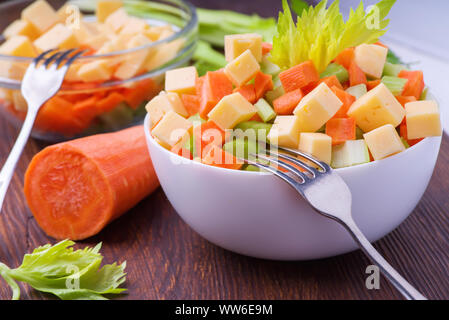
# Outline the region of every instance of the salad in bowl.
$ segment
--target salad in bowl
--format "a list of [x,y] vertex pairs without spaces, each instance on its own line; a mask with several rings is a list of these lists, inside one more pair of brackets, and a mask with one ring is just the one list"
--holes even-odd
[[332,166],[343,178],[353,194],[353,217],[370,240],[377,240],[395,228],[409,215],[424,193],[433,171],[440,147],[442,131],[438,104],[426,88],[422,71],[409,69],[407,65],[397,62],[391,50],[379,40],[388,24],[385,18],[395,1],[383,0],[366,13],[362,4],[344,21],[336,1],[327,8],[327,1],[303,11],[294,23],[288,3],[284,0],[284,12],[280,13],[277,34],[271,43],[263,42],[259,34],[234,34],[225,37],[225,55],[228,63],[224,68],[199,77],[194,66],[168,71],[165,80],[165,90],[146,105],[147,115],[145,126],[148,146],[155,169],[162,186],[172,204],[185,221],[208,240],[230,250],[255,257],[286,260],[322,258],[350,251],[356,248],[351,238],[335,223],[317,215],[295,192],[274,177],[243,161],[257,155],[277,146],[300,150]]

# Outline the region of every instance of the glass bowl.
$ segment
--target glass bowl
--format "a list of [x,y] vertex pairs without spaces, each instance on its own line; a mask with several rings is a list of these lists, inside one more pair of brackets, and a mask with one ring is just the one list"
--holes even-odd
[[[146,113],[145,108],[146,103],[163,89],[165,71],[186,65],[190,60],[197,43],[198,29],[198,21],[194,6],[184,0],[157,0],[155,1],[133,1],[133,7],[124,5],[129,15],[145,19],[149,25],[167,29],[171,28],[172,32],[166,33],[166,38],[156,39],[150,43],[136,48],[102,54],[85,55],[77,59],[69,70],[60,92],[42,107],[36,120],[31,137],[50,142],[57,142],[94,134],[115,131],[142,123]],[[0,55],[0,116],[4,117],[17,128],[21,127],[26,115],[27,105],[20,93],[21,77],[33,58]],[[131,77],[112,78],[104,82],[83,82],[76,78],[76,70],[88,62],[103,61],[117,65],[117,61],[131,60],[143,52],[151,51],[145,70]],[[4,18],[0,22],[0,34],[12,22],[20,17],[20,12],[32,2],[32,0],[16,0],[0,4],[0,16]],[[96,21],[92,8],[80,8],[84,21]],[[2,66],[14,64],[14,69],[6,74]],[[64,1],[49,1],[57,9]],[[6,39],[0,36],[0,44]]]

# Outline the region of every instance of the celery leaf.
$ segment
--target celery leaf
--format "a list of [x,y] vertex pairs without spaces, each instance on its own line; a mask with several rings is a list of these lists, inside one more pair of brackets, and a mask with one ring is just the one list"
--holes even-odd
[[295,23],[287,0],[283,0],[283,11],[279,15],[277,33],[273,40],[273,49],[271,53],[271,61],[283,69],[287,69],[308,60],[312,60],[319,72],[323,72],[331,61],[342,51],[347,48],[357,46],[364,43],[375,43],[386,31],[389,21],[385,19],[396,0],[383,0],[375,5],[366,13],[362,1],[355,11],[351,9],[349,19],[345,22],[339,8],[339,0],[334,1],[327,9],[327,0],[323,0],[315,7],[311,7],[307,10],[303,10],[301,15],[297,17],[297,22]]
[[0,263],[0,274],[13,289],[13,299],[20,299],[20,291],[15,281],[19,281],[27,283],[32,287],[39,291],[53,294],[64,300],[103,300],[105,294],[117,294],[127,290],[119,287],[125,280],[126,273],[124,273],[126,262],[119,265],[115,264],[101,266],[103,257],[99,252],[102,244],[99,244],[93,248],[88,248],[76,250],[73,249],[74,242],[68,240],[64,240],[52,246],[48,244],[35,249],[31,254],[26,254],[21,265],[15,269],[11,269]]

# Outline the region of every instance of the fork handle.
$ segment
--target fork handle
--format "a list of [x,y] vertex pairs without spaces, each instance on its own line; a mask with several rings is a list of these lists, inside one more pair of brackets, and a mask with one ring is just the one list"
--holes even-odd
[[0,175],[0,212],[1,212],[4,199],[14,172],[15,168],[20,157],[31,133],[37,114],[37,112],[38,108],[33,108],[29,106],[27,114],[24,122],[18,137],[4,165],[1,170]]
[[358,227],[355,222],[351,219],[351,221],[345,222],[341,222],[350,233],[354,239],[358,244],[362,250],[374,264],[376,264],[384,275],[396,288],[406,299],[411,300],[428,300],[400,275],[381,255],[372,245],[362,232]]

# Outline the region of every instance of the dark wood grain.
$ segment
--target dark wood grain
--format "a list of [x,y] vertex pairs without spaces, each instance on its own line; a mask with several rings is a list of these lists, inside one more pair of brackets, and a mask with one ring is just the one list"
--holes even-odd
[[[380,290],[370,291],[365,288],[365,271],[368,261],[360,251],[329,259],[305,262],[277,262],[254,259],[232,253],[211,244],[192,231],[178,216],[166,198],[163,192],[159,189],[127,214],[110,225],[97,236],[81,243],[81,245],[92,245],[102,240],[106,263],[127,260],[127,282],[128,294],[120,297],[124,299],[401,299],[401,295],[382,279]],[[449,183],[449,138],[445,136],[436,170],[429,187],[422,200],[413,213],[399,228],[375,244],[378,249],[394,267],[430,299],[449,299],[449,199],[447,195]],[[0,260],[13,268],[18,266],[24,254],[42,244],[56,242],[41,231],[27,207],[23,194],[23,175],[30,160],[44,145],[36,141],[30,141],[19,164],[6,199],[5,205],[0,216]],[[229,8],[249,13],[256,12],[266,16],[274,14],[278,8],[278,1],[265,1],[266,6],[260,6],[261,1],[199,1],[192,1],[201,6]],[[0,118],[0,163],[3,163],[19,131]],[[23,286],[22,299],[46,299],[50,297]],[[0,279],[0,299],[10,299],[11,292],[4,282]]]

